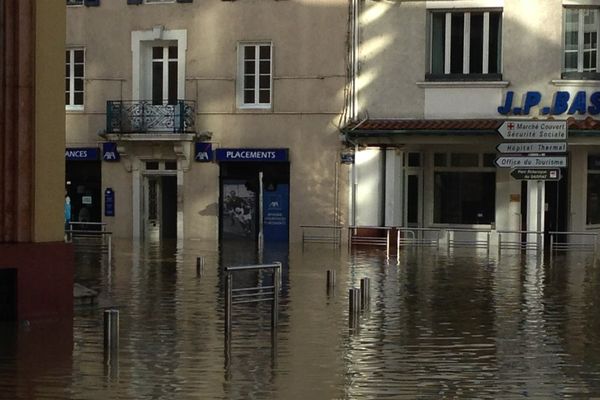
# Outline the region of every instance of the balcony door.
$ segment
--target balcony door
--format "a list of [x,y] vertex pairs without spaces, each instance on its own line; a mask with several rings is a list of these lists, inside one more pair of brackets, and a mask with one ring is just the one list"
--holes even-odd
[[178,97],[178,49],[176,44],[168,44],[170,45],[152,46],[151,53],[151,99],[153,105],[176,105]]

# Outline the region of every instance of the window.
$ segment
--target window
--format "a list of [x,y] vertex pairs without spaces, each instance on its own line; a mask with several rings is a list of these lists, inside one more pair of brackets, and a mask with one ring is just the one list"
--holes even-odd
[[462,153],[434,153],[434,222],[446,224],[492,224],[495,219],[495,195],[496,177],[495,168],[487,166],[492,154]]
[[65,102],[67,110],[82,110],[84,103],[84,49],[68,49],[66,52],[66,57]]
[[590,155],[588,157],[588,166],[587,189],[587,209],[586,222],[588,225],[593,224],[600,224],[600,154]]
[[239,48],[240,52],[239,97],[239,103],[241,107],[254,108],[267,108],[271,106],[272,68],[272,47],[270,43],[263,43],[261,44],[241,44]]
[[426,78],[431,80],[440,79],[501,80],[501,11],[445,12],[434,11],[430,16],[430,70]]
[[598,35],[600,23],[599,9],[583,8],[565,8],[564,17],[564,67],[562,78],[581,79],[600,79],[598,67],[600,53],[598,47]]
[[178,47],[176,46],[156,46],[152,47],[152,104],[156,105],[167,104],[173,105],[177,104],[178,90]]

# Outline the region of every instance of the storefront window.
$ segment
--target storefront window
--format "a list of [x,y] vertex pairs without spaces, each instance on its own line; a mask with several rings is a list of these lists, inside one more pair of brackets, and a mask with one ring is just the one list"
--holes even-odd
[[587,224],[600,224],[600,155],[588,155],[588,168],[587,191],[587,215],[586,220]]
[[495,219],[495,172],[461,171],[436,171],[434,177],[435,186],[434,193],[434,222],[452,224],[491,224]]
[[490,162],[495,155],[490,153],[434,153],[434,160],[435,169],[434,174],[434,223],[453,224],[492,224],[495,220],[495,205],[496,169]]

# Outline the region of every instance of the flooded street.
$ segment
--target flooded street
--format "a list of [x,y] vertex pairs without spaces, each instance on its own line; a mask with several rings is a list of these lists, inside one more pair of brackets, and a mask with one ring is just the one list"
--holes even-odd
[[[282,286],[277,337],[272,347],[269,303],[234,305],[231,352],[227,357],[224,348],[223,275],[218,267],[256,263],[255,252],[240,245],[219,252],[215,243],[185,242],[180,249],[175,245],[133,246],[131,242],[115,241],[112,266],[96,254],[77,252],[76,282],[99,292],[97,306],[76,308],[73,323],[36,321],[1,327],[0,398],[119,399],[359,399],[386,398],[395,399],[470,398],[509,399],[520,398],[600,398],[600,271],[589,254],[558,255],[552,262],[537,263],[535,256],[512,254],[488,257],[484,251],[469,250],[448,254],[444,251],[408,249],[386,261],[385,252],[373,249],[346,251],[318,245],[266,251],[263,262],[283,262]],[[117,361],[104,359],[102,310],[108,306],[120,309],[120,349]],[[364,276],[371,279],[370,309],[362,312],[357,330],[348,327],[348,288],[357,287]],[[264,278],[257,273],[236,277],[235,284],[255,285]],[[330,268],[337,272],[336,288],[328,294],[325,273]],[[196,276],[196,256],[205,256],[204,276]]]

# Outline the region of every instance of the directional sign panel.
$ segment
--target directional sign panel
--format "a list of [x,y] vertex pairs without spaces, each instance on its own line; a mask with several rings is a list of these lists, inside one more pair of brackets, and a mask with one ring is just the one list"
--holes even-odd
[[524,167],[529,168],[558,168],[567,166],[567,156],[561,156],[548,157],[540,156],[501,156],[496,158],[495,163],[496,166],[502,168],[520,168]]
[[567,125],[566,121],[535,121],[506,121],[499,127],[498,131],[504,139],[517,140],[567,140]]
[[542,180],[546,181],[551,180],[560,180],[561,178],[560,169],[556,168],[537,168],[539,169],[531,168],[516,168],[511,171],[511,176],[518,180]]
[[565,142],[532,143],[520,142],[516,142],[512,143],[503,143],[499,144],[496,148],[498,152],[503,153],[563,153],[567,151],[567,143]]

